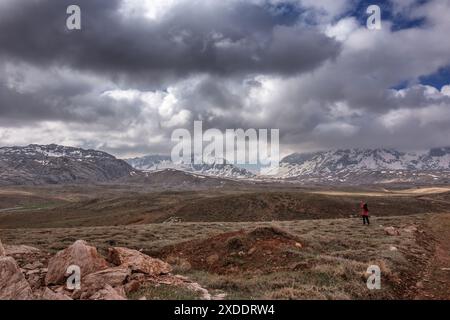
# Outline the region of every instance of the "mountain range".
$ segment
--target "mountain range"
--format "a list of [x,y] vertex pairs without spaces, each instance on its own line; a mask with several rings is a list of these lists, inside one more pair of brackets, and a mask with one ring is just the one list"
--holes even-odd
[[[222,161],[217,161],[209,164],[189,165],[173,163],[168,155],[151,155],[137,158],[121,160],[105,152],[62,146],[53,144],[51,145],[31,145],[24,147],[0,147],[0,185],[43,184],[86,183],[99,183],[115,181],[144,181],[148,183],[154,181],[164,182],[164,176],[176,177],[187,183],[191,181],[208,181],[200,178],[206,176],[228,180],[273,181],[319,184],[366,184],[389,183],[450,183],[450,147],[433,149],[423,152],[404,152],[392,149],[351,149],[305,153],[294,153],[283,158],[277,171],[268,171],[263,174],[258,174]],[[208,180],[209,185],[222,185],[219,180]],[[175,171],[184,172],[183,175],[176,174]]]
[[150,155],[146,156],[129,159],[125,159],[126,162],[136,169],[142,171],[151,172],[169,169],[173,169],[205,175],[227,178],[254,178],[255,174],[247,170],[228,163],[224,160],[216,160],[211,163],[195,164],[183,164],[173,163],[170,156],[162,155]]
[[296,153],[289,155],[281,161],[280,166],[276,172],[269,172],[279,179],[300,180],[307,182],[313,182],[324,183],[328,182],[349,183],[381,183],[404,182],[448,182],[450,167],[450,147],[436,148],[423,152],[404,152],[392,149],[349,149],[300,154]]
[[295,180],[305,182],[330,183],[357,183],[422,182],[438,182],[447,181],[450,169],[450,147],[445,148],[436,148],[423,152],[404,152],[392,149],[344,149],[329,151],[322,151],[311,153],[292,153],[281,160],[279,168],[275,170],[267,170],[262,174],[256,174],[245,169],[234,166],[230,164],[179,165],[172,162],[169,156],[153,155],[125,160],[137,170],[156,171],[168,168],[208,175],[231,178]]

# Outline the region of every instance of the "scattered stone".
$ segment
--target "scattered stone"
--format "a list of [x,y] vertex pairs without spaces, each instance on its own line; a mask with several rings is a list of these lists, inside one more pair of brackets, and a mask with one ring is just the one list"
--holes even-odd
[[298,242],[294,244],[296,245],[295,246],[298,248],[303,248],[302,244]]
[[398,249],[394,246],[390,246],[389,250],[392,251],[397,251]]
[[204,288],[199,284],[190,280],[190,279],[184,276],[178,275],[174,276],[170,276],[165,279],[161,279],[159,282],[162,284],[180,286],[185,288],[191,291],[197,292],[200,296],[202,300],[212,300],[212,297],[208,290]]
[[219,261],[219,256],[216,254],[215,254],[208,256],[206,259],[206,261],[208,265],[212,265],[218,261]]
[[170,273],[172,270],[170,265],[162,260],[153,258],[146,255],[136,250],[125,248],[119,247],[115,247],[109,249],[108,261],[116,265],[129,268],[134,272],[141,272],[150,275],[155,276]]
[[227,296],[227,294],[225,293],[219,293],[215,294],[212,298],[212,300],[224,300]]
[[80,267],[82,277],[91,273],[108,268],[108,265],[105,259],[99,255],[96,248],[88,245],[85,241],[79,240],[66,249],[58,252],[54,257],[49,260],[48,271],[45,280],[45,284],[61,284],[65,282],[67,269],[71,265],[76,265]]
[[11,257],[4,256],[0,258],[0,300],[30,300],[34,298],[31,288],[29,284],[26,280],[15,260]]
[[181,223],[182,222],[182,218],[178,217],[170,217],[163,222],[165,224]]
[[412,225],[413,226],[409,226],[403,229],[403,231],[407,232],[408,233],[413,233],[418,231],[417,227],[416,227]]
[[390,226],[392,227],[388,227],[384,228],[384,230],[387,235],[394,236],[398,236],[400,234],[398,230],[394,227]]

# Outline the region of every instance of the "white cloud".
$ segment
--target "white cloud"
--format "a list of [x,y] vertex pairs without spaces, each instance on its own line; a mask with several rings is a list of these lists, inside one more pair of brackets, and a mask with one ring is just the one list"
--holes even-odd
[[327,36],[336,38],[339,41],[343,41],[347,40],[351,33],[352,33],[359,28],[359,25],[355,18],[351,17],[347,17],[338,21],[337,23],[328,25],[325,29],[325,33]]

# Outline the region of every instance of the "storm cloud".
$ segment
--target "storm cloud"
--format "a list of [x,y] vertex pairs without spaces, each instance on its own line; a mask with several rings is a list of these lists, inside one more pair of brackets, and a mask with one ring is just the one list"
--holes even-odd
[[[365,13],[354,9],[365,6],[363,1],[249,0],[204,1],[170,0],[106,0],[50,1],[5,0],[0,3],[0,144],[58,143],[102,149],[121,156],[169,152],[170,133],[176,128],[192,128],[194,120],[203,120],[205,128],[280,128],[282,152],[348,147],[393,147],[401,149],[420,149],[448,144],[450,131],[450,80],[438,88],[421,83],[420,79],[450,65],[450,43],[444,40],[450,28],[450,3],[442,1],[394,1],[387,8],[382,30],[369,30],[364,26]],[[82,30],[66,30],[66,8],[71,4],[79,4],[82,14]]]

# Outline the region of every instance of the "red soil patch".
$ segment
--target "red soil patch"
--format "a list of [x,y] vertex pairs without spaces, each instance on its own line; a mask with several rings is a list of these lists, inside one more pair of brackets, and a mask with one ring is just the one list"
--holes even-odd
[[277,228],[271,227],[262,227],[249,232],[240,231],[221,234],[204,240],[194,240],[171,246],[165,247],[156,254],[167,262],[177,264],[178,261],[188,262],[193,269],[200,270],[204,270],[213,273],[223,274],[243,271],[264,272],[272,272],[287,269],[292,269],[292,266],[298,258],[297,252],[304,247],[304,242],[297,237]]

